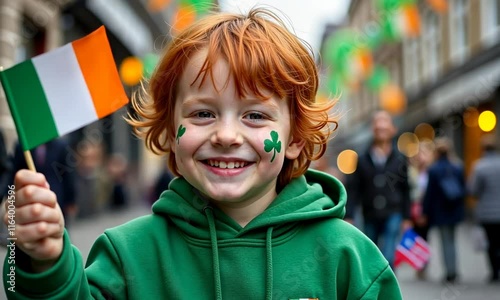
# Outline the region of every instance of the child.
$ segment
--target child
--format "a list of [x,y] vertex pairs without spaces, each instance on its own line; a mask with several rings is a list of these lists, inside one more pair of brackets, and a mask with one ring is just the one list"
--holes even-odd
[[[63,220],[55,198],[42,175],[24,170],[16,175],[17,201],[17,245],[20,250],[16,257],[16,293],[9,292],[6,278],[5,285],[9,298],[108,299],[296,299],[300,298],[333,299],[401,299],[399,287],[393,272],[374,244],[355,228],[342,220],[345,211],[346,195],[343,186],[331,175],[307,169],[311,161],[320,157],[325,151],[330,125],[337,123],[327,115],[332,103],[314,103],[318,82],[317,69],[310,53],[298,38],[287,31],[278,17],[266,9],[253,9],[246,16],[223,13],[208,16],[175,37],[150,81],[149,98],[135,99],[134,105],[139,117],[128,120],[156,153],[169,155],[169,166],[177,176],[153,206],[153,213],[107,231],[96,240],[84,270],[81,256],[63,230]],[[11,267],[6,260],[4,274]]]

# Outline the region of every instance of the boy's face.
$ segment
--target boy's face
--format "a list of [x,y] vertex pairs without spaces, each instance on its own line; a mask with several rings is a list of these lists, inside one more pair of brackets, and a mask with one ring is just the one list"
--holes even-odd
[[[275,191],[277,178],[283,165],[285,156],[290,159],[295,159],[300,153],[303,144],[291,141],[291,135],[289,109],[286,101],[273,97],[265,101],[259,100],[257,96],[250,94],[244,99],[238,97],[233,78],[226,83],[228,76],[228,65],[221,59],[213,67],[214,78],[207,76],[201,88],[199,85],[201,78],[191,85],[196,77],[205,58],[205,51],[199,51],[191,58],[179,82],[175,110],[175,127],[177,135],[171,143],[179,172],[186,180],[217,205],[236,208],[259,203],[269,203],[277,196]],[[212,80],[217,88],[213,87]]]

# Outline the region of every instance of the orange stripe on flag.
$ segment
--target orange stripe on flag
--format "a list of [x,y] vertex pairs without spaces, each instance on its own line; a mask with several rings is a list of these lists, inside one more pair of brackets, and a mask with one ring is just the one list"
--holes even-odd
[[93,101],[96,112],[99,119],[109,115],[128,103],[128,98],[123,88],[109,44],[104,26],[101,27],[87,36],[72,43],[73,48]]

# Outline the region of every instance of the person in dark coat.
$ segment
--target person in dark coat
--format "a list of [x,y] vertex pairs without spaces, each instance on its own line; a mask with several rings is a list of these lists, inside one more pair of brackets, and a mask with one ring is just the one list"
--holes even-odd
[[[77,158],[71,155],[70,149],[68,143],[64,140],[59,138],[37,147],[31,151],[31,153],[37,172],[44,174],[50,186],[50,189],[56,194],[59,205],[65,217],[65,224],[68,229],[70,221],[76,213],[75,196],[75,170]],[[12,170],[10,176],[9,182],[14,182],[15,173],[19,170],[28,168],[21,145],[16,144],[12,164]]]
[[397,130],[389,113],[385,111],[377,111],[372,118],[373,142],[368,151],[359,157],[356,171],[347,177],[348,204],[346,215],[346,220],[351,222],[357,205],[361,205],[364,224],[364,232],[372,241],[378,245],[386,259],[393,267],[395,251],[401,231],[411,227],[410,212],[410,192],[408,178],[408,160],[403,154],[399,152],[393,143]]
[[[465,219],[465,184],[464,171],[462,166],[451,161],[452,144],[448,138],[438,138],[435,142],[435,149],[436,161],[429,167],[428,174],[428,183],[423,202],[423,210],[422,223],[426,223],[431,227],[437,227],[441,238],[442,246],[442,253],[446,274],[445,281],[451,283],[455,282],[457,275],[457,260],[455,236],[457,225]],[[453,175],[456,179],[457,184],[455,188],[461,190],[456,197],[450,198],[450,193],[453,191],[448,192],[443,181],[444,178],[448,178]]]
[[483,152],[482,158],[475,164],[469,180],[469,191],[477,200],[475,211],[476,220],[484,229],[488,242],[488,252],[489,264],[491,272],[490,282],[500,282],[500,186],[500,155],[494,134],[486,134],[481,139],[481,144]]

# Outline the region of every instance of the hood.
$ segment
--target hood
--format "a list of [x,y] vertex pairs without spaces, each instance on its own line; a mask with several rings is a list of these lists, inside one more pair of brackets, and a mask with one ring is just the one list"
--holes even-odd
[[[261,238],[266,238],[266,228],[273,227],[273,237],[279,236],[299,221],[327,218],[343,218],[345,213],[346,193],[342,184],[334,177],[325,173],[309,169],[304,175],[294,179],[279,193],[277,197],[265,211],[255,218],[243,228],[237,223],[216,207],[212,207],[218,240],[242,237]],[[208,231],[209,225],[203,210],[210,205],[185,179],[178,177],[171,182],[167,191],[163,192],[159,199],[153,206],[153,213],[168,218],[185,234],[194,238],[209,240],[210,236]]]
[[261,239],[265,241],[265,256],[266,260],[265,279],[265,299],[272,300],[273,286],[273,239],[282,236],[296,226],[298,221],[332,218],[342,218],[345,212],[346,194],[345,190],[341,183],[333,177],[321,172],[310,170],[304,175],[291,181],[264,212],[255,218],[243,228],[233,220],[217,208],[211,206],[184,178],[176,178],[169,184],[169,190],[165,191],[153,206],[153,213],[169,219],[187,236],[204,241],[211,246],[212,254],[213,281],[216,300],[222,300],[221,275],[219,252],[219,244],[222,240],[238,238],[240,237]]

